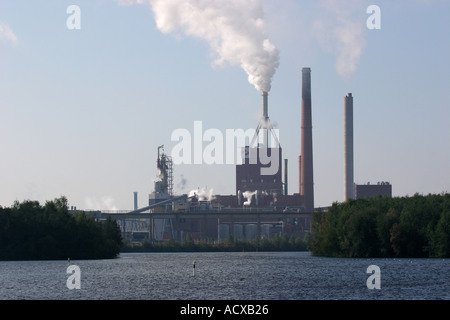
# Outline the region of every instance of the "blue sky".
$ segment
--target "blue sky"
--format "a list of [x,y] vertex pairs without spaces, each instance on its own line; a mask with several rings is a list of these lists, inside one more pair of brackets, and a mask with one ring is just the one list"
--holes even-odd
[[[157,174],[156,165],[157,147],[164,144],[167,154],[176,143],[170,140],[173,130],[184,128],[193,132],[194,121],[202,121],[204,129],[257,128],[261,110],[261,94],[248,80],[243,69],[231,63],[215,66],[215,57],[206,41],[182,32],[163,33],[156,27],[154,13],[148,2],[126,5],[114,0],[46,1],[0,0],[0,206],[11,206],[15,200],[35,199],[42,203],[63,195],[68,198],[70,204],[82,209],[132,209],[134,190],[139,193],[139,206],[146,205]],[[343,97],[350,92],[354,95],[354,174],[356,183],[391,181],[394,196],[445,192],[450,190],[450,36],[450,0],[340,1],[261,0],[265,30],[270,41],[279,51],[279,61],[269,94],[269,115],[279,130],[284,159],[289,159],[289,193],[298,192],[298,156],[300,152],[301,92],[301,68],[310,67],[312,71],[312,103],[315,205],[323,207],[344,199],[343,114]],[[213,189],[215,194],[234,194],[235,165],[184,165],[174,167],[175,193],[186,193],[199,187]],[[73,3],[81,8],[81,30],[68,30],[66,8]],[[381,30],[368,30],[366,8],[373,3],[381,8]],[[337,66],[341,56],[349,55],[355,59],[344,75]],[[187,180],[184,189],[177,187],[182,177]]]

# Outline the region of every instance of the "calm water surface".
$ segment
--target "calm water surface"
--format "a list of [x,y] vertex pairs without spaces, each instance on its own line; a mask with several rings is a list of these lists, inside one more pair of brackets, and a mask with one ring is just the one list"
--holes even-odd
[[[68,290],[66,283],[70,275],[66,273],[68,265],[68,261],[12,261],[0,262],[0,299],[56,299],[61,300],[74,299],[95,300],[124,299],[155,300],[166,299],[199,300],[243,300],[252,299],[257,300],[344,299],[379,299],[383,300],[400,299],[445,299],[450,300],[450,259],[349,259],[314,257],[308,252],[241,253],[123,253],[119,258],[111,260],[80,260],[69,263],[79,266],[81,271],[81,289]],[[368,290],[366,282],[370,274],[366,273],[368,265],[377,265],[381,271],[381,289]],[[193,277],[193,260],[196,264],[195,275]]]

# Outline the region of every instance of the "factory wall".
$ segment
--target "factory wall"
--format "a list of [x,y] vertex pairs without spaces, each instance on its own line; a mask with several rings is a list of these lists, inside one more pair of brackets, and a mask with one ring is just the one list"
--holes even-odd
[[355,185],[355,198],[358,199],[366,197],[376,196],[378,195],[392,197],[392,185],[386,182],[381,182],[383,183],[375,184]]

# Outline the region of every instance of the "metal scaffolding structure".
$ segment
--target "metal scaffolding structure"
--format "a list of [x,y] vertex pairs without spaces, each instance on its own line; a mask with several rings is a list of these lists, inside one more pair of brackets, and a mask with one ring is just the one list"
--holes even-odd
[[[164,145],[158,147],[157,167],[159,171],[158,177],[160,182],[159,186],[155,186],[155,191],[161,193],[166,193],[171,197],[173,194],[173,163],[172,158],[164,153]],[[157,187],[160,190],[156,190]]]

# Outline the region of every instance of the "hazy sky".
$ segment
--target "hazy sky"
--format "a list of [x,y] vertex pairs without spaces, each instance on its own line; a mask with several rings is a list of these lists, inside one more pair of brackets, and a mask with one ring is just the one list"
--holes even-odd
[[[156,163],[157,147],[163,144],[168,155],[178,142],[171,141],[171,134],[177,129],[186,129],[194,134],[194,121],[202,121],[203,130],[214,128],[225,134],[226,129],[255,129],[261,115],[261,94],[249,80],[242,60],[251,63],[260,59],[246,56],[253,41],[264,40],[272,55],[268,59],[279,57],[269,94],[269,116],[279,130],[284,159],[289,159],[289,193],[298,192],[298,157],[300,151],[301,95],[301,68],[310,67],[312,71],[312,104],[315,206],[325,206],[344,199],[343,101],[349,91],[354,95],[354,174],[356,183],[391,181],[394,196],[450,192],[450,1],[441,0],[353,1],[272,0],[250,1],[211,1],[211,10],[189,10],[208,1],[96,0],[74,1],[53,0],[48,1],[0,0],[0,206],[9,207],[16,200],[32,199],[42,203],[63,195],[79,209],[133,209],[133,191],[139,193],[139,207],[146,206],[157,174]],[[183,165],[174,166],[174,191],[179,194],[198,188],[213,189],[214,194],[235,194],[235,165]],[[367,29],[366,21],[372,15],[365,12],[371,4],[380,7],[381,29]],[[80,29],[69,29],[67,8],[74,3],[80,7]],[[223,29],[213,21],[231,21],[235,27]],[[254,24],[243,22],[248,17]]]

